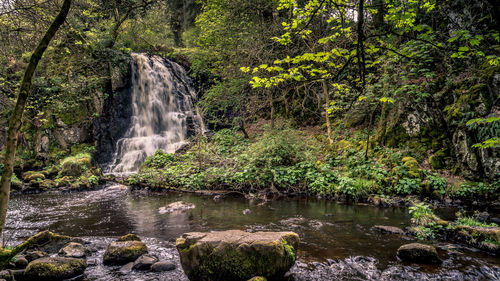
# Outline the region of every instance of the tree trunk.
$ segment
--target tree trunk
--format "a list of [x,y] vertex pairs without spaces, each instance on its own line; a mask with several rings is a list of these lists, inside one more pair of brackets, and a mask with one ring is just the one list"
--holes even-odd
[[333,140],[331,134],[331,127],[328,110],[330,103],[330,102],[327,85],[325,80],[322,80],[322,85],[325,101],[325,113],[327,129],[327,135],[330,145],[334,144],[333,143]]
[[11,178],[13,171],[14,162],[17,145],[17,139],[22,120],[23,112],[31,91],[32,78],[39,62],[41,59],[51,40],[65,20],[69,11],[71,4],[71,0],[65,0],[58,14],[41,40],[31,56],[30,61],[23,77],[15,107],[13,111],[10,119],[6,142],[6,149],[3,161],[3,165],[2,177],[0,181],[0,236],[4,229],[8,206],[11,182]]

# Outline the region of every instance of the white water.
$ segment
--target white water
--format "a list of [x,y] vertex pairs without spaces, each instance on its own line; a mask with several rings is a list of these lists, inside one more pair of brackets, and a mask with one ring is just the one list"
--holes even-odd
[[[133,116],[131,118],[131,124],[123,138],[118,140],[112,164],[109,169],[110,174],[128,174],[137,171],[140,165],[148,156],[152,155],[159,149],[172,154],[187,143],[188,128],[190,124],[199,133],[203,133],[205,129],[197,108],[192,105],[196,95],[190,84],[190,80],[181,66],[158,56],[151,56],[136,53],[131,55],[133,62],[131,67]],[[188,122],[189,118],[193,122]]]

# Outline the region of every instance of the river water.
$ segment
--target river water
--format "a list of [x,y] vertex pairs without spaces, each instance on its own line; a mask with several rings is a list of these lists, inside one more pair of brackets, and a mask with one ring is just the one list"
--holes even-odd
[[[175,247],[175,239],[185,232],[236,229],[251,231],[295,231],[301,238],[297,263],[288,275],[288,280],[500,280],[500,259],[463,247],[442,242],[435,244],[444,263],[438,266],[425,266],[403,263],[396,259],[396,250],[403,244],[412,242],[411,238],[376,233],[369,229],[374,225],[389,225],[403,228],[409,225],[410,218],[405,208],[379,208],[361,205],[345,205],[319,199],[280,199],[266,202],[228,197],[215,201],[213,197],[182,193],[158,193],[134,192],[123,186],[110,185],[100,190],[76,193],[45,193],[33,195],[17,195],[11,199],[5,234],[9,244],[14,245],[39,231],[47,229],[57,233],[81,237],[95,247],[96,252],[88,259],[90,265],[83,280],[187,280],[181,269]],[[162,259],[175,261],[178,270],[161,274],[136,272],[122,275],[116,267],[102,266],[102,255],[108,243],[117,237],[128,233],[135,233],[142,237],[151,252]],[[182,213],[160,214],[158,208],[179,200],[195,204],[196,208]],[[249,214],[242,214],[245,209],[251,210]]]

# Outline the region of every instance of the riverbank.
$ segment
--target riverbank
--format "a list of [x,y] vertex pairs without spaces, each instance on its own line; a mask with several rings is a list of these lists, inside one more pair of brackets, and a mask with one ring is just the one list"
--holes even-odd
[[370,202],[376,205],[406,205],[415,198],[432,203],[438,202],[448,205],[464,205],[481,206],[498,204],[500,193],[500,181],[474,182],[453,174],[453,170],[431,164],[438,159],[436,155],[429,155],[426,150],[413,147],[390,148],[373,145],[367,147],[365,135],[360,131],[342,133],[340,128],[336,135],[338,140],[331,145],[324,139],[324,135],[319,128],[303,128],[295,129],[288,123],[278,124],[272,129],[264,123],[247,130],[248,139],[242,133],[225,129],[214,133],[210,138],[200,137],[180,153],[168,154],[158,151],[143,163],[138,173],[132,175],[123,182],[135,187],[155,190],[168,189],[189,191],[206,190],[227,190],[263,196],[275,194],[319,196],[339,201]]

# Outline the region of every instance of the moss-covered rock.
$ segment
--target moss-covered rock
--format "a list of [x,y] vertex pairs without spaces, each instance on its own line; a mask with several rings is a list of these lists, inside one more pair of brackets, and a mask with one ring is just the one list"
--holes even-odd
[[134,261],[142,255],[148,253],[147,247],[143,242],[139,241],[115,241],[110,244],[104,254],[103,259],[103,263],[107,265],[122,265]]
[[475,226],[457,225],[455,229],[453,229],[452,238],[459,242],[464,243],[482,250],[496,254],[500,254],[500,227],[485,227]]
[[49,281],[63,280],[73,278],[83,274],[84,270],[86,269],[87,265],[86,261],[82,259],[71,258],[61,257],[45,257],[47,258],[38,259],[31,262],[28,265],[25,272],[25,277],[29,280],[45,280]]
[[416,243],[412,243],[410,244],[406,244],[401,246],[397,251],[397,255],[401,260],[406,261],[418,263],[430,263],[432,264],[441,263],[441,259],[440,259],[436,250],[434,246],[424,244]]
[[268,278],[282,277],[295,262],[299,236],[292,232],[263,232],[249,233],[239,230],[204,233],[199,232],[187,233],[177,239],[176,244],[180,257],[182,266],[185,272],[191,280],[227,280],[244,281],[256,276],[262,276]]
[[27,182],[33,181],[42,180],[46,179],[45,178],[45,176],[43,173],[35,171],[29,171],[24,173],[23,172],[22,179]]
[[80,176],[91,167],[91,158],[90,154],[86,153],[82,153],[74,156],[67,157],[61,161],[61,170],[59,173],[60,176],[67,176],[78,177]]
[[127,234],[123,236],[122,236],[116,240],[117,242],[132,241],[141,241],[141,239],[135,234]]

